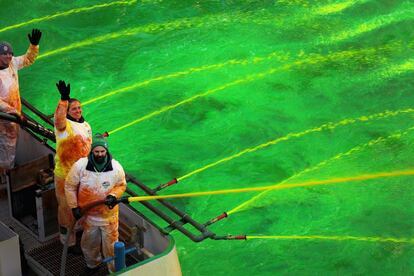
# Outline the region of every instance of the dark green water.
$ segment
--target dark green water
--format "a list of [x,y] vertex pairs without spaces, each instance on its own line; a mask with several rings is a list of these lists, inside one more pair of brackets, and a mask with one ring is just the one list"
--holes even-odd
[[[40,59],[31,67],[20,71],[21,95],[46,113],[52,114],[59,97],[54,84],[60,79],[71,82],[72,95],[85,103],[84,114],[95,132],[111,131],[110,150],[129,172],[152,187],[241,152],[279,138],[275,143],[244,154],[185,178],[164,193],[179,193],[271,185],[282,181],[286,183],[413,169],[413,160],[414,68],[414,34],[412,30],[414,7],[413,1],[286,1],[163,1],[113,2],[108,6],[79,11],[4,30],[5,27],[65,11],[102,4],[98,1],[2,1],[0,39],[12,42],[16,53],[23,53],[28,45],[26,34],[35,26],[43,31]],[[219,234],[236,234],[278,236],[324,236],[336,239],[253,239],[245,241],[207,241],[197,244],[178,233],[174,234],[184,275],[412,275],[414,271],[414,217],[412,177],[394,177],[333,185],[282,190],[266,193],[210,228]],[[202,223],[223,212],[232,210],[258,193],[248,193],[170,200]],[[124,125],[159,110],[155,115],[119,130]],[[345,239],[349,236],[361,238],[357,240]],[[389,242],[378,238],[395,238]]]

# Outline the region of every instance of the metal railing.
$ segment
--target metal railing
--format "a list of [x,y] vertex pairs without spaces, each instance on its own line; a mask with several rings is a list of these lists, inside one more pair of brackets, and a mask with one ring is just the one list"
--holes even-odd
[[[193,241],[198,242],[208,238],[216,240],[241,240],[247,238],[243,235],[226,235],[218,236],[207,228],[210,225],[228,216],[224,213],[210,220],[205,223],[201,223],[195,220],[189,215],[164,199],[157,199],[158,202],[179,217],[179,220],[173,218],[159,208],[147,201],[140,201],[140,203],[150,211],[168,223],[168,227],[162,228],[160,227],[150,219],[146,218],[164,234],[168,234],[174,230],[178,230]],[[43,126],[33,119],[24,114],[26,119],[21,119],[16,116],[6,113],[0,112],[0,119],[11,121],[20,124],[21,126],[29,129],[32,135],[36,134],[41,136],[45,139],[56,142],[53,131]],[[146,194],[152,196],[157,195],[157,192],[177,182],[173,181],[160,185],[154,189],[152,189],[141,182],[131,175],[126,173],[126,179],[128,183],[132,183]],[[47,116],[23,99],[22,100],[22,104],[39,117],[42,121],[51,126],[53,126],[53,121],[49,118],[53,116]],[[127,187],[127,194],[133,196],[137,196],[139,195]],[[191,231],[183,227],[187,224],[191,225],[195,231]]]

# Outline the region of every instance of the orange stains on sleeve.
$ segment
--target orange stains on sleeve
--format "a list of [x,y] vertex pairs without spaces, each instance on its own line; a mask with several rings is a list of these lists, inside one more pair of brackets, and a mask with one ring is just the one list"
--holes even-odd
[[24,57],[23,66],[24,67],[28,66],[34,63],[35,60],[39,52],[39,46],[37,45],[30,45]]
[[5,112],[8,113],[13,111],[13,107],[7,102],[9,101],[6,101],[1,98],[0,99],[0,110],[1,112]]
[[19,88],[17,82],[13,82],[9,89],[6,97],[0,98],[0,110],[7,113],[12,112],[16,112],[20,114],[21,110],[21,102],[19,92]]
[[21,103],[19,91],[19,87],[18,87],[17,83],[13,85],[12,85],[10,89],[9,100],[9,105],[14,108],[17,112],[19,115],[21,112]]
[[126,189],[126,182],[125,180],[121,182],[116,184],[112,190],[111,190],[110,194],[114,194],[116,196],[114,197],[120,198],[122,196]]
[[64,101],[60,100],[56,109],[54,116],[54,123],[57,130],[62,131],[66,128],[66,118],[68,105],[68,101]]
[[57,153],[59,160],[60,164],[65,176],[67,174],[74,163],[81,158],[85,157],[89,154],[90,148],[90,144],[89,139],[85,139],[80,135],[76,135],[74,136],[70,136],[60,142],[57,148]]
[[[91,187],[83,186],[79,189],[78,194],[78,201],[79,205],[81,208],[84,206],[93,202],[105,199],[106,195],[104,195],[100,193]],[[98,216],[109,221],[113,221],[113,219],[117,217],[118,211],[118,206],[115,206],[113,209],[109,209],[106,205],[102,204],[90,209],[87,214],[90,215],[94,216]]]
[[82,207],[90,203],[103,199],[105,199],[101,197],[103,196],[99,196],[99,192],[98,194],[95,190],[88,187],[83,186],[79,189],[78,194],[78,202],[80,207]]

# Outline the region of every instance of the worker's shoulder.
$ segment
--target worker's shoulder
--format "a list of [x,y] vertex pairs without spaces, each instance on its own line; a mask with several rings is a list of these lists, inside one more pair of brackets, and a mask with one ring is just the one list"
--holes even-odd
[[86,166],[88,163],[88,157],[83,157],[79,159],[75,162],[75,166],[80,167],[86,167]]
[[117,169],[123,169],[122,165],[115,159],[113,157],[111,161],[112,161],[112,166]]

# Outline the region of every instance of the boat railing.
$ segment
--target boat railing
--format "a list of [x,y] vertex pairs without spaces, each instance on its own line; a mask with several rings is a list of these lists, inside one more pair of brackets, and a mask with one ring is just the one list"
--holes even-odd
[[[164,199],[156,199],[160,204],[175,214],[178,218],[174,218],[153,204],[148,201],[140,201],[140,203],[150,211],[168,223],[166,227],[162,228],[158,226],[151,219],[147,219],[162,232],[166,235],[175,230],[177,230],[195,242],[199,242],[208,238],[218,240],[224,240],[245,239],[245,236],[237,236],[229,235],[219,236],[208,229],[208,226],[228,216],[225,212],[216,218],[210,220],[205,223],[201,223],[192,218],[191,216]],[[41,125],[34,119],[25,114],[26,120],[24,121],[17,119],[12,115],[0,112],[0,118],[18,123],[23,127],[28,128],[31,134],[37,136],[39,135],[43,137],[45,144],[47,139],[55,144],[55,138],[53,134],[53,131]],[[170,181],[167,185],[161,185],[154,189],[149,187],[138,180],[132,175],[127,173],[126,176],[127,182],[133,184],[141,190],[147,195],[152,196],[156,195],[161,189],[170,185]],[[25,100],[22,98],[22,104],[28,109],[39,117],[42,121],[50,126],[53,126],[52,116],[47,116]],[[138,196],[138,194],[131,189],[129,187],[126,192],[131,196]],[[191,225],[194,230],[190,231],[185,227],[187,224]]]

